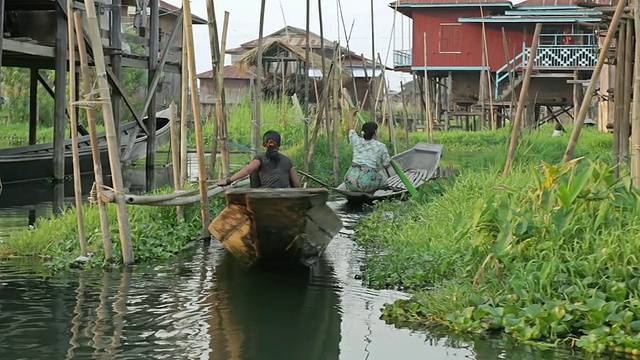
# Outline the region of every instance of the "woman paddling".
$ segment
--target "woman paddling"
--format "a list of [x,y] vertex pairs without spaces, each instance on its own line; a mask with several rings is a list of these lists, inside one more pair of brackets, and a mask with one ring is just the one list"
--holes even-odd
[[[378,125],[374,122],[368,122],[362,125],[362,132],[363,138],[359,137],[352,125],[348,135],[353,148],[353,158],[352,163],[345,176],[344,182],[348,190],[357,192],[372,193],[386,186],[386,181],[380,173],[381,168],[387,169],[390,165],[391,160],[386,145],[377,140],[378,136],[377,133]],[[355,111],[353,108],[349,113],[351,120],[355,115]]]
[[295,168],[291,160],[286,156],[279,152],[281,141],[281,136],[277,131],[269,130],[263,136],[263,145],[266,149],[266,153],[257,154],[249,164],[244,167],[232,176],[218,181],[217,185],[222,186],[226,186],[237,180],[241,179],[249,175],[251,176],[251,188],[300,188],[300,182]]

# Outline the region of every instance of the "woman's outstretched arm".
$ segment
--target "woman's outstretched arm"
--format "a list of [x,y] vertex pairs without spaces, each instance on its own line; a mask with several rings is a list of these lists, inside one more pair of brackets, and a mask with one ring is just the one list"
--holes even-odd
[[226,186],[237,180],[241,179],[256,171],[260,168],[261,162],[257,159],[253,159],[250,163],[233,175],[225,179],[221,179],[217,181],[217,185],[222,186]]

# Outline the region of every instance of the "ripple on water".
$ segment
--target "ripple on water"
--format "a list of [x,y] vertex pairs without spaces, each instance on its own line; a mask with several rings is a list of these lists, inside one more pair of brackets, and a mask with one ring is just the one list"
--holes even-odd
[[[29,264],[0,260],[0,359],[78,358],[159,359],[319,359],[486,359],[511,358],[504,353],[515,354],[501,342],[464,338],[398,329],[379,320],[383,303],[407,296],[397,291],[375,291],[362,286],[355,276],[360,274],[363,252],[349,237],[360,214],[346,213],[342,203],[331,203],[344,220],[345,229],[330,245],[321,261],[309,271],[286,272],[245,270],[225,252],[217,241],[194,247],[167,263],[148,267],[138,266],[132,271],[119,272],[79,271],[55,277],[37,276]],[[530,354],[519,350],[514,358],[527,358]],[[553,354],[541,358],[557,358]]]

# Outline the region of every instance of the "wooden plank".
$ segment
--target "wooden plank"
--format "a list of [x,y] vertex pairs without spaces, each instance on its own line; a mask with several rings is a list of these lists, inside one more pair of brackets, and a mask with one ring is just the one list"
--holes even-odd
[[9,38],[4,38],[2,42],[2,50],[5,51],[37,56],[44,57],[48,57],[53,58],[55,55],[55,50],[53,46],[49,46],[37,44],[34,44],[29,42],[19,41]]

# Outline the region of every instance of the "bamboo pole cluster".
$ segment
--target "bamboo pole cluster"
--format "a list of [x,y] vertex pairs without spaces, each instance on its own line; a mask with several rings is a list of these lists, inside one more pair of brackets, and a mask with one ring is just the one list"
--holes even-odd
[[[74,188],[81,256],[85,259],[89,255],[82,203],[82,196],[78,142],[77,137],[77,117],[75,109],[80,106],[86,111],[90,138],[95,184],[105,259],[113,262],[113,250],[106,204],[114,201],[116,207],[123,262],[127,266],[134,263],[127,204],[159,206],[176,206],[178,220],[184,219],[184,205],[200,202],[202,217],[202,236],[208,236],[209,217],[207,203],[207,198],[225,191],[219,187],[208,188],[204,162],[204,146],[198,96],[191,96],[191,104],[195,130],[198,162],[199,190],[182,190],[188,180],[188,170],[187,147],[189,88],[192,94],[197,94],[197,89],[192,22],[189,0],[183,0],[183,50],[182,85],[179,124],[176,104],[171,102],[170,110],[171,153],[173,168],[174,193],[160,196],[139,196],[126,194],[123,182],[115,124],[102,42],[94,0],[86,0],[85,6],[86,19],[82,11],[74,8],[74,2],[67,3],[68,24],[70,77],[68,111],[70,120],[74,174]],[[105,187],[96,127],[95,107],[101,106],[103,113],[109,163],[112,176],[112,188]],[[82,82],[82,100],[75,98],[77,84],[75,79],[76,65],[76,45]],[[217,64],[222,69],[224,62],[224,51],[228,20],[226,12],[223,34],[222,50],[217,55],[219,60]],[[89,65],[88,43],[91,47],[94,64],[97,90],[93,88],[93,81]],[[221,140],[226,140],[226,122],[223,115],[217,117],[218,129],[223,129]],[[228,174],[228,149],[224,159],[224,174]],[[244,186],[247,180],[238,182],[233,186]],[[86,35],[83,26],[83,20],[89,27]],[[223,91],[217,96],[222,96],[224,105]],[[197,191],[199,195],[191,195]]]

